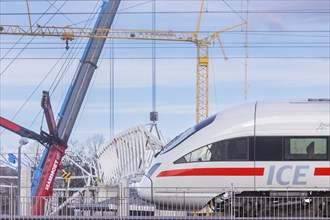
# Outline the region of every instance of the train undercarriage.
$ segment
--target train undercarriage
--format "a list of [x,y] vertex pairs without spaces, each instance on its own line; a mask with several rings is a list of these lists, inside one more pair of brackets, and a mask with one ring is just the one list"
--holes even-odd
[[330,192],[244,192],[240,193],[224,193],[211,200],[208,205],[210,207],[212,215],[224,216],[247,217],[330,217]]

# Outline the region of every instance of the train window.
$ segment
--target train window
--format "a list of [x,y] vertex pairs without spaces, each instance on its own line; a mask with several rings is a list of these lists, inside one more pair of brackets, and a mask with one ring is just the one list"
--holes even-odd
[[227,146],[226,146],[228,150],[228,155],[227,159],[230,160],[247,160],[248,158],[248,153],[247,138],[240,138],[238,139],[233,139],[225,141]]
[[189,153],[175,161],[174,164],[193,162],[217,161],[240,160],[248,160],[248,146],[247,142],[248,138],[240,138],[236,139],[233,139],[216,142],[205,146]]
[[285,154],[285,159],[290,160],[327,160],[327,139],[325,138],[308,138],[297,137],[293,138],[285,138],[284,140]]
[[211,154],[210,161],[224,161],[226,158],[226,150],[225,146],[224,141],[221,141],[213,143],[210,149]]
[[184,157],[185,161],[188,162],[195,162],[210,161],[211,154],[210,149],[210,145],[207,145],[207,146],[200,148],[190,153],[185,156]]
[[256,153],[255,151],[257,161],[282,161],[282,137],[256,137]]
[[210,149],[211,155],[210,161],[214,161],[237,160],[247,160],[248,158],[248,149],[247,138],[239,138],[235,139],[225,140],[219,142],[213,143]]
[[215,120],[216,116],[217,115],[213,115],[200,122],[193,127],[180,134],[177,136],[172,140],[164,147],[164,151],[161,153],[165,153],[171,150],[180,144],[188,138],[197,132],[210,124]]

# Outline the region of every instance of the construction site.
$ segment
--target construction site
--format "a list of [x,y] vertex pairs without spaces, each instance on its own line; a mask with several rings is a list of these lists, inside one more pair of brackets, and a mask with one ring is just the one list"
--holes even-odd
[[32,0],[2,0],[0,7],[0,219],[247,219],[330,219],[330,0],[277,1],[273,0],[146,0],[56,0],[52,1]]

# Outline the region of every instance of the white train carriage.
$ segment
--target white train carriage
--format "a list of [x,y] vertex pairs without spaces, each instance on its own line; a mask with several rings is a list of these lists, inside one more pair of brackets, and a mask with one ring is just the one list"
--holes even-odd
[[[294,195],[303,194],[314,195],[327,194],[330,190],[330,103],[329,99],[310,99],[306,100],[284,101],[265,101],[246,104],[231,108],[210,117],[179,135],[175,138],[158,154],[146,175],[140,182],[140,187],[145,187],[138,190],[139,195],[143,198],[157,202],[187,206],[196,205],[201,207],[214,198],[224,193],[231,187],[243,194],[256,195],[279,195],[283,192]],[[174,195],[179,195],[173,202]]]

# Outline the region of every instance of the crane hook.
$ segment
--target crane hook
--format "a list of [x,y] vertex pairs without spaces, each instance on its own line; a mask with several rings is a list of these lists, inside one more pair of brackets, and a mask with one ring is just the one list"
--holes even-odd
[[74,38],[72,36],[68,35],[64,35],[64,36],[60,38],[63,40],[65,40],[66,45],[65,48],[67,51],[70,47],[69,46],[69,41],[72,41]]
[[68,51],[70,47],[69,46],[69,40],[67,38],[66,43],[65,49]]

